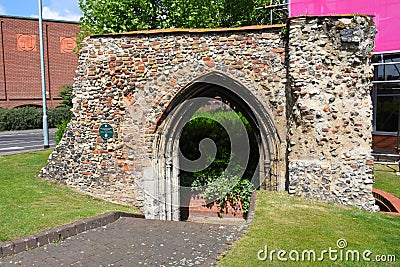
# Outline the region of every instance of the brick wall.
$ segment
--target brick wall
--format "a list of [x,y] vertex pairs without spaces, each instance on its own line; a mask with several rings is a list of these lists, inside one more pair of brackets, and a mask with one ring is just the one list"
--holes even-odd
[[[40,62],[40,48],[38,19],[7,17],[0,17],[0,34],[1,38],[0,47],[0,107],[14,107],[24,105],[42,105]],[[44,44],[45,62],[47,98],[49,107],[57,106],[60,101],[58,94],[59,87],[65,84],[73,84],[77,62],[77,58],[75,54],[72,50],[75,46],[74,39],[79,28],[77,23],[70,22],[44,21],[43,26]]]

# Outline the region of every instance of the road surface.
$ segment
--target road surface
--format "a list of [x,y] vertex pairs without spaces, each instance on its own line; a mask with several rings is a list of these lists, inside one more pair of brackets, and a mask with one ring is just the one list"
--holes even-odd
[[[30,151],[40,150],[44,148],[43,137],[43,129],[38,129],[36,130],[12,131],[0,132],[0,156],[19,153],[23,152]],[[54,134],[57,129],[49,129],[49,143],[50,147],[55,147],[55,136]]]

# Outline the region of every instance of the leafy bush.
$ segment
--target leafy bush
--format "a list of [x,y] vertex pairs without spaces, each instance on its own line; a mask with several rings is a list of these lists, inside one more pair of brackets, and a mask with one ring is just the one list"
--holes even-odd
[[192,190],[200,192],[202,196],[206,199],[207,203],[216,200],[218,206],[222,211],[227,201],[234,204],[241,203],[243,213],[247,213],[249,209],[250,205],[251,197],[252,193],[255,189],[254,185],[246,178],[241,178],[237,176],[236,177],[221,175],[222,176],[208,177],[207,183],[202,182],[197,179],[192,184]]
[[60,124],[58,124],[55,126],[59,129],[55,132],[56,143],[58,144],[61,140],[63,136],[68,124],[70,120],[65,120],[63,119]]
[[244,213],[246,213],[249,211],[252,193],[255,189],[254,185],[248,180],[247,179],[243,179],[238,182],[235,185],[230,193],[230,195],[232,198],[232,203],[236,203],[239,201],[243,204],[242,208]]
[[4,130],[19,130],[34,129],[38,129],[42,127],[42,110],[37,107],[26,106],[18,108],[8,109],[7,116],[2,118],[4,121],[1,122],[5,125]]
[[[73,90],[73,86],[66,84],[68,85],[64,85],[59,88],[59,94],[58,94],[62,99],[61,107],[62,107],[69,110],[71,109],[73,104],[72,105],[73,93],[72,95]],[[63,136],[68,124],[71,119],[71,114],[70,112],[68,117],[63,117],[62,114],[57,114],[59,115],[57,119],[59,123],[54,125],[59,129],[55,132],[56,140],[57,145],[61,140]]]
[[68,108],[71,108],[72,106],[72,101],[73,95],[72,97],[73,86],[71,85],[67,84],[62,86],[59,88],[59,94],[58,94],[62,99],[60,106]]
[[68,106],[64,107],[59,107],[51,109],[50,108],[47,112],[48,118],[48,124],[50,128],[58,127],[56,126],[61,123],[62,123],[63,120],[67,120],[68,122],[71,118],[71,114],[70,107],[66,107]]
[[9,117],[9,109],[0,108],[0,131],[3,131],[7,130],[10,126],[10,122],[6,119]]
[[[43,111],[41,107],[24,106],[26,107],[21,107],[9,109],[0,109],[0,131],[20,130],[35,129],[41,129],[43,124]],[[48,126],[53,129],[56,125],[61,123],[63,119],[64,120],[69,120],[71,116],[70,108],[62,107],[57,107],[59,108],[48,109],[47,113],[48,117]]]

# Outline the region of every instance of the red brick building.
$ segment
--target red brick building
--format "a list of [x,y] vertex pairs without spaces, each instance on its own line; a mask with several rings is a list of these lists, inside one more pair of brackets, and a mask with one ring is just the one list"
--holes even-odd
[[[11,107],[16,107],[26,105],[42,105],[42,97],[40,63],[40,53],[39,30],[38,19],[4,16],[0,16],[0,34],[1,38],[0,47],[0,108]],[[44,47],[45,67],[47,98],[47,103],[48,107],[56,107],[60,101],[58,94],[60,86],[67,84],[72,85],[75,72],[78,62],[77,57],[73,50],[76,46],[74,39],[78,30],[78,23],[72,22],[48,20],[44,20],[43,25]]]

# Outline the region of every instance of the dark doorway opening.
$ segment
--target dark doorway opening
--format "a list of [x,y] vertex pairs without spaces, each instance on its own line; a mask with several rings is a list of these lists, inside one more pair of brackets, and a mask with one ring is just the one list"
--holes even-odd
[[[249,186],[245,188],[241,185],[245,183],[252,184],[254,189],[260,187],[257,183],[260,179],[257,171],[259,163],[260,153],[260,134],[255,121],[250,122],[254,116],[250,116],[251,109],[236,95],[223,86],[204,84],[202,89],[195,97],[209,98],[208,102],[198,108],[190,119],[185,125],[180,133],[179,142],[179,148],[183,156],[189,160],[195,161],[202,157],[206,160],[207,167],[203,169],[184,170],[180,170],[179,177],[180,187],[190,188],[195,192],[196,188],[208,186],[224,174],[226,177],[240,173],[240,184],[232,188],[233,191],[238,192],[245,190],[249,190]],[[180,220],[187,220],[191,214],[189,214],[189,207],[192,195],[188,194],[188,190],[181,190],[180,199]],[[243,161],[240,156],[232,154],[232,146],[238,146],[237,142],[241,142],[241,138],[248,138],[248,158]],[[215,143],[216,152],[211,147],[207,149],[206,145],[202,145],[202,141],[208,139]],[[216,199],[220,187],[225,187],[227,184],[217,184],[213,189],[208,190],[215,194]],[[235,165],[232,170],[227,170],[232,160]],[[206,195],[209,201],[212,201],[212,196]],[[245,127],[237,127],[240,123]],[[239,151],[240,155],[244,151]],[[247,192],[243,194],[252,194]]]
[[[225,150],[231,151],[227,168],[223,174],[232,175],[232,166],[239,166],[242,171],[240,178],[246,177],[252,187],[276,190],[278,183],[277,176],[270,175],[272,163],[278,152],[277,147],[280,141],[270,113],[266,108],[268,103],[261,102],[253,93],[258,91],[248,89],[240,83],[222,73],[214,72],[200,77],[179,91],[172,100],[158,121],[155,143],[154,165],[156,172],[154,173],[156,198],[159,200],[155,211],[160,219],[173,220],[187,220],[190,200],[193,193],[193,174],[203,171],[205,175],[217,165],[219,169],[224,169],[223,156]],[[216,128],[203,134],[200,127],[195,136],[185,134],[185,127],[198,112],[207,114],[208,118],[220,113],[235,114],[242,123],[247,141],[243,142],[234,138],[229,144],[219,143],[227,128],[225,120],[216,120],[222,125],[214,124]],[[190,146],[189,155],[181,156],[181,143],[189,141],[194,144]],[[238,175],[233,175],[236,179],[227,179],[223,175],[219,184],[237,182]],[[243,162],[245,158],[245,164],[230,164],[235,161]],[[207,161],[208,154],[217,160]],[[193,167],[192,161],[198,162],[193,166],[204,166],[197,169]],[[247,128],[252,132],[247,134]],[[215,150],[215,155],[210,152]],[[208,165],[212,167],[207,169]]]

